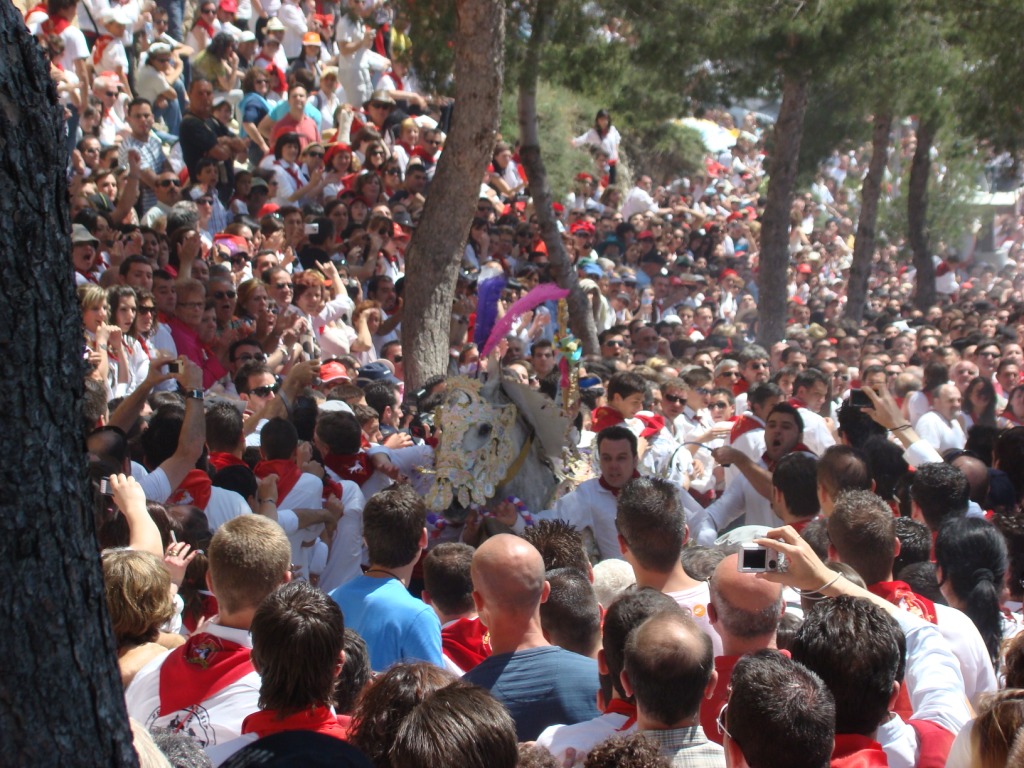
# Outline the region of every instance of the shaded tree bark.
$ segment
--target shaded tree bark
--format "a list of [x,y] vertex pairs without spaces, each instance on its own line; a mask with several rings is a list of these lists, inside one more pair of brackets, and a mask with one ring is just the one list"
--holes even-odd
[[499,0],[458,0],[456,5],[457,25],[454,79],[456,84],[452,127],[434,177],[421,221],[414,235],[407,256],[402,329],[406,378],[408,390],[415,390],[429,377],[447,372],[452,305],[459,268],[479,194],[481,180],[489,162],[497,132],[503,68],[504,4]]
[[861,208],[852,260],[850,280],[847,290],[848,301],[845,315],[858,323],[862,320],[866,302],[868,283],[876,240],[876,226],[882,182],[888,159],[888,150],[892,116],[891,112],[880,112],[875,114],[872,139],[872,154],[867,173],[862,183]]
[[930,154],[937,130],[937,124],[934,118],[922,117],[917,128],[915,152],[911,162],[911,170],[908,185],[908,237],[916,270],[915,307],[925,311],[936,302],[935,280],[935,270],[929,247],[927,232],[927,189],[930,176],[931,160]]
[[0,391],[0,428],[11,451],[0,467],[0,573],[6,586],[0,597],[0,621],[4,628],[0,670],[0,763],[29,766],[137,766],[116,661],[114,640],[107,613],[84,461],[84,431],[79,411],[85,372],[82,360],[83,338],[71,264],[63,113],[39,48],[10,2],[0,3],[0,212],[0,344],[6,366],[7,383]]
[[572,333],[582,341],[584,354],[600,354],[593,310],[589,300],[580,287],[576,272],[557,227],[552,205],[553,201],[541,152],[537,119],[536,98],[540,61],[541,47],[554,10],[555,0],[538,0],[532,24],[531,35],[521,70],[519,85],[518,116],[520,131],[520,158],[528,180],[528,187],[538,218],[542,237],[547,248],[549,260],[557,284],[570,292],[567,299]]
[[787,279],[789,263],[789,236],[790,214],[798,169],[799,156],[808,97],[808,80],[805,72],[788,72],[784,75],[782,103],[774,130],[774,157],[772,161],[765,209],[762,219],[761,242],[758,278],[758,342],[767,349],[784,337],[787,314]]

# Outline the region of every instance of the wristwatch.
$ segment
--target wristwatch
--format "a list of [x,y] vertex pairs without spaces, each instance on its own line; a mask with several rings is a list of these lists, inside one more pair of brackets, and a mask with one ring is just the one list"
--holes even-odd
[[196,399],[200,401],[204,401],[204,391],[201,389],[193,389],[185,391],[185,395],[186,399]]

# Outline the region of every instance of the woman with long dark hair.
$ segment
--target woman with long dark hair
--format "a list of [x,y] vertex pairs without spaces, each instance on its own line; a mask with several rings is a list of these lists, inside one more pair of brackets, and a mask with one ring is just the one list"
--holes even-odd
[[612,118],[608,110],[601,109],[596,113],[594,125],[585,133],[573,139],[571,144],[575,147],[581,147],[585,145],[601,149],[608,155],[609,175],[609,184],[616,184],[618,157],[618,148],[622,138],[612,123]]
[[966,614],[974,622],[984,641],[994,668],[998,671],[1000,648],[1004,633],[1003,619],[1000,601],[1008,565],[1007,547],[1003,536],[992,524],[981,518],[956,517],[949,520],[942,526],[935,543],[936,573],[940,588],[950,605]]
[[979,376],[972,380],[964,393],[961,409],[961,413],[965,434],[973,425],[980,425],[992,427],[997,426],[995,410],[996,402],[996,395],[994,386],[990,380]]

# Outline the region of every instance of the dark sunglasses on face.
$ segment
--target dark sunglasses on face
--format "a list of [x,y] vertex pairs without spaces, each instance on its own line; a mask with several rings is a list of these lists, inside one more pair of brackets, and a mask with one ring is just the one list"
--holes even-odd
[[[234,290],[229,290],[225,291],[214,291],[213,296],[216,300],[231,299],[235,299],[238,293]],[[234,261],[234,258],[231,260]]]
[[280,387],[280,386],[277,382],[273,385],[269,385],[253,388],[250,392],[250,394],[260,397],[267,397],[277,393]]
[[306,152],[307,156],[313,158],[323,158],[325,153],[321,152]]
[[170,187],[172,186],[181,188],[181,182],[176,179],[163,179],[158,182],[159,186],[164,187]]
[[140,315],[145,315],[152,314],[155,310],[155,306],[139,306],[136,312]]
[[211,197],[201,197],[196,200],[196,204],[207,205],[213,205],[213,201]]
[[729,405],[729,403],[724,401],[717,401],[710,404],[709,408],[727,408]]
[[685,405],[687,401],[685,397],[671,395],[663,395],[663,399],[671,403],[679,405]]
[[605,346],[613,347],[617,348],[618,347],[623,347],[625,342],[618,340],[610,340],[605,342]]
[[241,254],[236,254],[231,256],[230,260],[233,265],[239,265],[244,264],[247,260],[246,256]]
[[289,282],[290,283],[286,283],[280,282],[275,284],[275,288],[279,290],[293,290],[293,284]]

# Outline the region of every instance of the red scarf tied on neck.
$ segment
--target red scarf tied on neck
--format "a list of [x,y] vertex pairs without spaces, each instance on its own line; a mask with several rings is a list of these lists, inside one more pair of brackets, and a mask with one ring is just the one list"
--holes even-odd
[[105,49],[114,39],[112,35],[100,35],[95,42],[92,54],[92,59],[94,66],[98,66],[103,56]]
[[159,680],[160,716],[165,716],[200,704],[254,670],[250,658],[250,649],[228,640],[206,633],[199,633],[191,637],[184,645],[170,653],[161,667]]
[[301,477],[302,473],[301,469],[292,460],[264,460],[257,463],[254,469],[254,473],[258,478],[263,479],[272,474],[276,474],[278,478],[277,482],[278,496],[279,501],[287,497],[290,492]]
[[[806,453],[812,456],[816,455],[802,442],[796,445],[791,451],[783,455],[787,455],[790,453]],[[767,452],[762,455],[762,459],[769,471],[774,472],[777,461],[770,459]]]
[[324,463],[343,480],[350,480],[361,486],[372,476],[373,470],[368,460],[367,454],[360,452],[360,453],[344,455],[329,453],[324,456]]
[[212,483],[210,477],[205,471],[195,469],[190,471],[182,482],[167,500],[166,505],[192,505],[204,510],[209,502],[212,492]]
[[594,433],[599,432],[608,427],[617,425],[625,421],[623,415],[617,410],[609,406],[602,406],[592,411],[592,424],[591,428]]
[[208,455],[208,461],[215,471],[219,471],[229,466],[248,466],[243,460],[230,453],[215,451],[211,451]]

